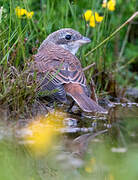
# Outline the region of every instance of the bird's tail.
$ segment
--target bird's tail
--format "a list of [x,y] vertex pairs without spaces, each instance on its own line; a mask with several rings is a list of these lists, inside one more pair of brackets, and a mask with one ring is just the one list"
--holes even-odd
[[98,104],[85,94],[83,87],[81,85],[73,83],[68,83],[70,84],[66,84],[64,87],[67,94],[71,96],[83,111],[88,112],[92,112],[107,113],[107,110],[106,110],[100,106]]

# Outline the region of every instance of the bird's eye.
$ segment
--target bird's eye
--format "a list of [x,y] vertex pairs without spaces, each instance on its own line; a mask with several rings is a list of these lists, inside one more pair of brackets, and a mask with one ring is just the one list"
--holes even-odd
[[70,40],[71,39],[71,35],[67,34],[65,37],[66,40]]

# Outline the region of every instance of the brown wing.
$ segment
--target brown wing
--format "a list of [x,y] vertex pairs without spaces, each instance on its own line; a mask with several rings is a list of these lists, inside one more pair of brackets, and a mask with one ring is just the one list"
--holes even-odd
[[84,87],[86,87],[86,80],[84,74],[82,70],[81,65],[78,59],[68,51],[53,44],[48,44],[47,46],[40,51],[35,55],[35,69],[38,73],[42,81],[41,84],[41,91],[49,90],[50,91],[54,89],[57,89],[57,92],[55,93],[54,94],[55,97],[61,101],[66,101],[66,92],[65,92],[63,84],[70,83],[70,82],[79,84],[83,86]]

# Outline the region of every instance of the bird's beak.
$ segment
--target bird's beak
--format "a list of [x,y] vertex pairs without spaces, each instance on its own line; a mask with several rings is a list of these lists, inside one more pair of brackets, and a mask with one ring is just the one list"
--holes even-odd
[[88,38],[83,36],[81,39],[77,40],[77,42],[81,45],[86,44],[91,42],[92,41]]
[[85,43],[90,43],[92,41],[88,38],[83,36],[82,40],[84,44]]

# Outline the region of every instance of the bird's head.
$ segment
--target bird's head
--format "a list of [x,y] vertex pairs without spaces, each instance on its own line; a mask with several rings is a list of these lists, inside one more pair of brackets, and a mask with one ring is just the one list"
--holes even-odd
[[79,48],[80,47],[84,44],[89,43],[92,41],[89,38],[82,36],[79,32],[74,30],[70,28],[65,28],[54,32],[48,36],[44,42],[42,44],[39,49],[43,46],[49,42],[51,42],[59,46],[60,46],[69,51],[73,54],[75,55],[77,52]]

